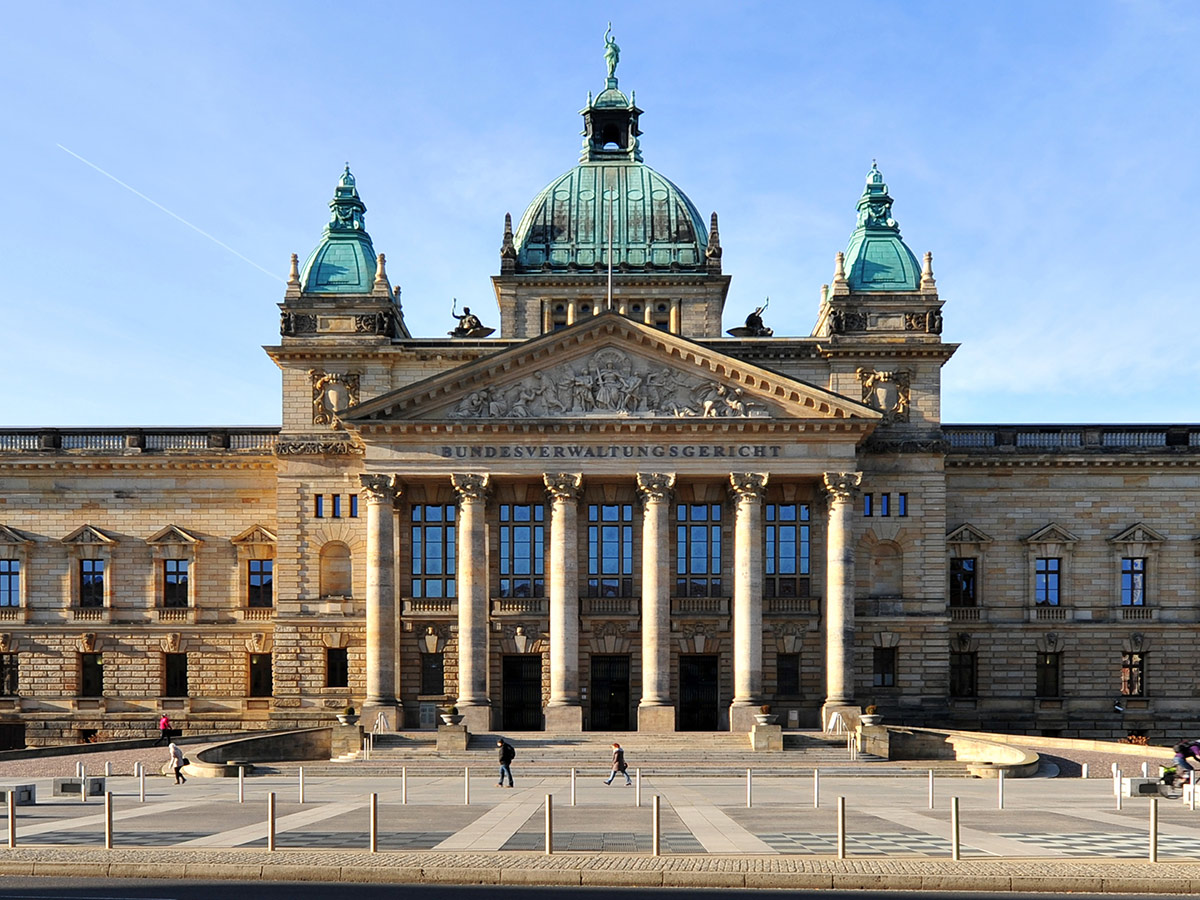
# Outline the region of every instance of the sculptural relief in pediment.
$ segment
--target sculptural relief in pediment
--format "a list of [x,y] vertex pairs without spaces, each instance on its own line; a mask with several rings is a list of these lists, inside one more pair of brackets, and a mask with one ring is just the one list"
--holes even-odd
[[541,369],[515,382],[470,390],[455,405],[441,413],[451,418],[540,418],[560,416],[581,417],[768,417],[768,406],[738,386],[688,374],[611,346],[578,359]]

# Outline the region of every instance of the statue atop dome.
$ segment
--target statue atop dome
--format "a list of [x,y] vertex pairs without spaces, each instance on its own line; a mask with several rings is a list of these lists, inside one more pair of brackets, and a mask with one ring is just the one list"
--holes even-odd
[[611,36],[611,22],[609,22],[604,38],[605,39],[604,56],[607,68],[607,75],[609,79],[615,79],[615,73],[620,55],[620,49]]

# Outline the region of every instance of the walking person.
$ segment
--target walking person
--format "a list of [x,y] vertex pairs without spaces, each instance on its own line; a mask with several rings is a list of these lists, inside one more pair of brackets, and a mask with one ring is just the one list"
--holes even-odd
[[498,786],[504,787],[505,776],[508,780],[507,787],[513,788],[513,780],[511,770],[511,763],[515,755],[515,749],[510,744],[501,738],[497,741],[499,764],[499,779]]
[[628,767],[624,756],[624,752],[619,743],[614,742],[612,746],[612,767],[610,776],[604,783],[609,786],[618,773],[624,775],[626,786],[632,786],[632,781],[628,773]]
[[187,761],[181,749],[176,743],[172,742],[169,744],[170,760],[170,765],[173,771],[176,784],[186,783],[186,779],[182,774],[181,770]]
[[160,738],[151,746],[157,746],[165,742],[169,742],[171,723],[168,715],[165,712],[161,717],[158,724],[160,732]]

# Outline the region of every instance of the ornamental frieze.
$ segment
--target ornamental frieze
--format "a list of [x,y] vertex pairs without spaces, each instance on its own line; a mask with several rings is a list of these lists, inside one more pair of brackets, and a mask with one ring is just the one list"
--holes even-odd
[[364,449],[344,439],[330,438],[332,439],[302,439],[294,440],[280,439],[275,446],[275,451],[278,456],[309,455],[360,455],[364,454]]
[[538,371],[511,385],[484,387],[468,392],[449,413],[450,418],[540,418],[566,414],[575,417],[601,416],[644,417],[669,416],[683,418],[767,417],[767,407],[745,393],[742,388],[707,379],[691,377],[613,348],[604,348],[585,360]]
[[302,334],[315,334],[317,330],[317,316],[313,314],[288,312],[282,312],[280,322],[280,332],[282,336],[294,336]]

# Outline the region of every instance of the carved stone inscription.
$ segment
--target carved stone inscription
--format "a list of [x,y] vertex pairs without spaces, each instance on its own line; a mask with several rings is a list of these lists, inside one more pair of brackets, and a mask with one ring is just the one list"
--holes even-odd
[[767,417],[765,406],[746,395],[741,388],[706,379],[685,376],[667,367],[654,365],[613,348],[606,348],[581,361],[538,371],[511,386],[481,388],[468,393],[449,414],[452,418],[512,418],[549,417],[561,414],[575,416]]

